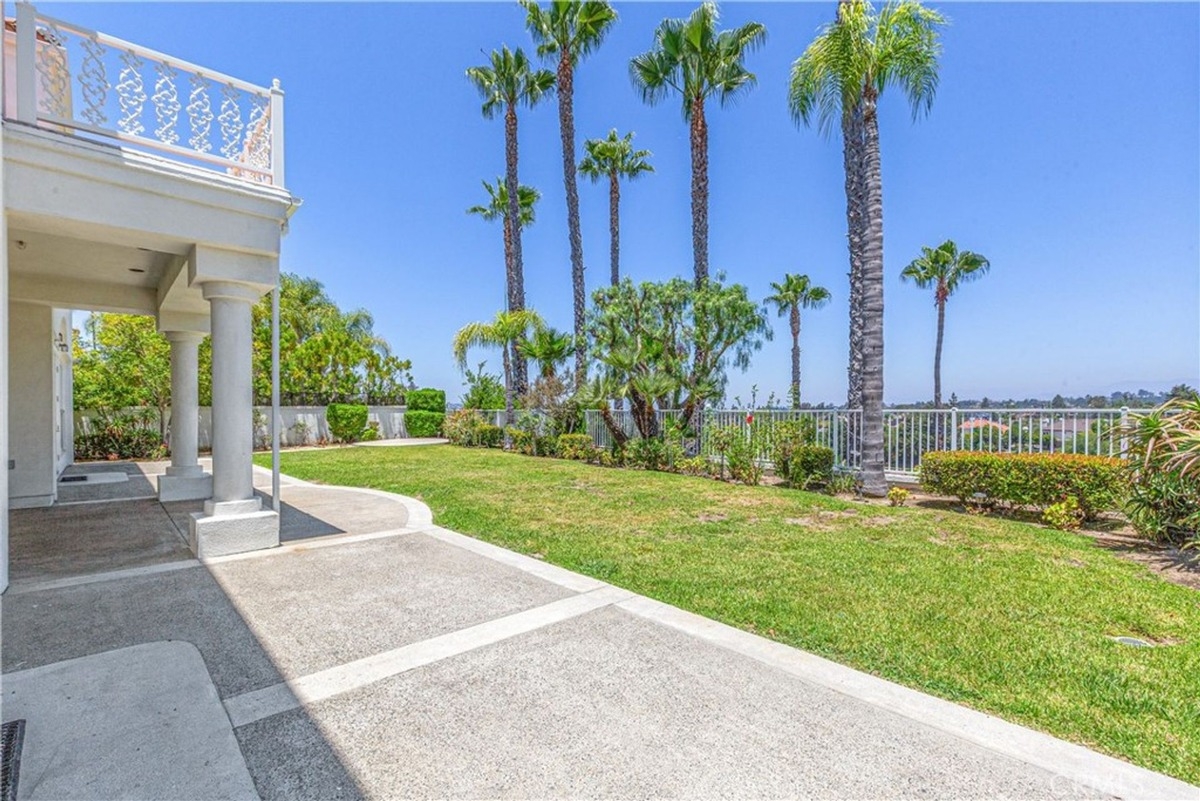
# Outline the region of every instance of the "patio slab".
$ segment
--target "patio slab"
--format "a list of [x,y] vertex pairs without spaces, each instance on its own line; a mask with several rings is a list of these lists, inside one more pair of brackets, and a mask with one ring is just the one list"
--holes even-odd
[[195,647],[178,641],[143,644],[3,676],[4,719],[26,719],[25,738],[18,789],[21,799],[173,798],[254,799],[259,796],[204,663]]
[[192,554],[168,512],[155,500],[113,502],[102,505],[112,507],[99,514],[93,504],[63,505],[30,509],[13,510],[10,514],[10,577],[13,582],[47,580],[73,575],[103,572],[190,559]]
[[464,550],[449,547],[421,534],[407,534],[329,547],[274,552],[157,574],[5,596],[3,610],[4,670],[25,668],[148,641],[178,639],[194,643],[200,650],[223,698],[409,643],[425,639],[560,599],[571,591]]
[[[1095,791],[859,701],[790,677],[768,666],[610,607],[416,670],[236,730],[263,798],[286,798],[299,791],[294,776],[306,774],[309,744],[320,734],[338,753],[353,754],[354,779],[365,796],[378,798],[675,797],[751,798],[780,797],[1002,797],[1039,798],[1096,797]],[[338,796],[337,787],[322,783],[320,793]]]

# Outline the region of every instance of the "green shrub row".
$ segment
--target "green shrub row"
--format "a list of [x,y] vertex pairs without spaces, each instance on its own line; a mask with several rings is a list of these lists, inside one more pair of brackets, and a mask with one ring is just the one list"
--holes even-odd
[[1092,519],[1101,512],[1120,508],[1129,489],[1122,460],[1108,457],[1068,454],[1025,454],[954,451],[925,453],[920,466],[920,484],[926,491],[956,497],[968,505],[1004,505],[1044,509],[1073,497],[1085,519]]

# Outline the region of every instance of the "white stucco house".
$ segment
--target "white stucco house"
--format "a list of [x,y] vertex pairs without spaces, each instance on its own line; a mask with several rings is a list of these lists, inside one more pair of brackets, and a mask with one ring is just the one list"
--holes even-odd
[[[280,239],[298,202],[284,187],[283,94],[277,82],[268,89],[46,15],[23,2],[4,30],[2,135],[0,139],[0,243],[0,421],[0,465],[0,589],[8,584],[8,509],[53,504],[59,475],[71,461],[70,310],[98,310],[153,316],[171,344],[173,413],[171,417],[172,465],[157,487],[162,499],[205,499],[203,512],[192,515],[191,546],[201,556],[277,545],[279,514],[263,506],[252,488],[251,306],[278,283]],[[212,471],[206,474],[197,463],[197,347],[205,334],[212,333],[213,389]]]

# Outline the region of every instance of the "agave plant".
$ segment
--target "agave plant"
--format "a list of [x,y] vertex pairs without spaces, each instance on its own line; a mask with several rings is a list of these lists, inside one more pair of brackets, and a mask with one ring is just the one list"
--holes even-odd
[[1142,535],[1200,548],[1200,398],[1173,399],[1146,414],[1134,414],[1122,430],[1129,443],[1128,454],[1130,461],[1131,493],[1127,510],[1134,525]]

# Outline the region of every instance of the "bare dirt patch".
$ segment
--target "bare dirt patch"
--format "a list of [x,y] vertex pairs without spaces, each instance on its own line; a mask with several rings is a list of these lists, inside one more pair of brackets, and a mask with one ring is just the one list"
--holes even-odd
[[706,523],[720,522],[728,520],[728,515],[719,513],[709,513],[705,512],[697,516],[697,522]]

